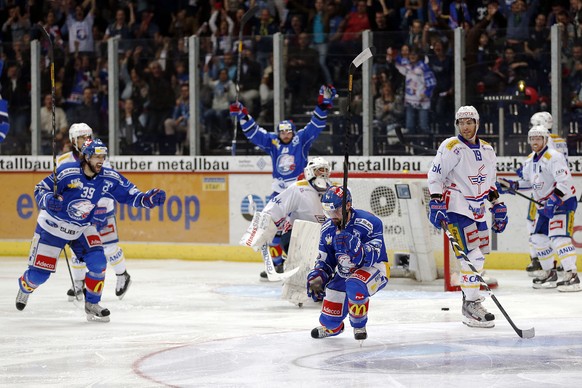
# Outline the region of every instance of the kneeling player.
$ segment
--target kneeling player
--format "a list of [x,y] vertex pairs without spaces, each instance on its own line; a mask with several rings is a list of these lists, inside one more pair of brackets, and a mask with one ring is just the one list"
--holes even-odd
[[[321,325],[311,331],[312,338],[323,338],[337,335],[344,331],[344,319],[349,314],[350,323],[354,330],[354,338],[361,341],[367,338],[366,324],[370,297],[386,286],[388,280],[386,272],[387,257],[384,242],[382,220],[367,211],[352,208],[351,194],[347,188],[332,186],[326,192],[321,200],[324,211],[329,218],[322,227],[319,246],[319,256],[314,268],[307,276],[307,294],[315,301],[323,301],[320,319]],[[342,199],[345,194],[347,215],[346,224],[343,230],[339,228],[342,218]]]

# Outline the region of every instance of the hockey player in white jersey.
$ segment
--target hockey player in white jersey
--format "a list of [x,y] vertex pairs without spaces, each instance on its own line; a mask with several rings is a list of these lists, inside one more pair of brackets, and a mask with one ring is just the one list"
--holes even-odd
[[[344,320],[349,314],[349,321],[354,330],[354,339],[364,341],[367,337],[366,325],[368,319],[369,299],[388,284],[386,265],[388,261],[383,235],[383,225],[381,220],[373,214],[363,210],[353,208],[350,190],[333,185],[325,193],[320,202],[328,218],[322,227],[319,245],[319,253],[314,268],[307,276],[307,294],[315,301],[323,301],[319,321],[321,325],[311,331],[312,338],[324,338],[338,335],[344,331]],[[344,229],[339,228],[343,218],[342,206],[344,195],[347,215]]]
[[[122,250],[118,244],[119,240],[115,212],[115,201],[110,198],[102,198],[95,212],[100,216],[101,221],[96,221],[95,225],[100,235],[108,262],[115,272],[117,279],[115,292],[119,299],[123,298],[128,290],[132,282],[131,277],[127,272],[125,258]],[[69,132],[69,138],[71,142],[72,150],[57,157],[57,166],[66,163],[80,160],[81,156],[81,149],[85,141],[93,137],[93,131],[86,123],[76,123],[71,125]],[[72,288],[67,291],[69,301],[73,301],[77,297],[83,296],[84,281],[87,268],[85,261],[74,254],[71,259],[72,263],[72,275],[75,282],[77,295],[75,295],[75,290]],[[106,160],[104,166],[110,168],[110,162]]]
[[[542,111],[531,115],[529,128],[540,125],[547,129],[550,135],[549,135],[547,144],[548,148],[553,148],[560,152],[568,159],[568,151],[567,142],[560,136],[552,133],[553,125],[553,116],[548,112]],[[534,203],[530,201],[526,224],[529,237],[530,235],[529,241],[530,257],[531,263],[527,266],[526,270],[530,276],[537,276],[537,271],[542,270],[542,268],[537,257],[537,251],[531,240],[537,211],[537,209]],[[516,172],[520,179],[523,179],[522,171],[523,167],[516,171]]]
[[[289,245],[294,220],[302,220],[323,223],[326,219],[320,201],[322,195],[331,184],[329,179],[330,173],[330,163],[321,157],[316,157],[309,161],[304,170],[304,179],[296,182],[272,198],[261,212],[257,212],[239,244],[258,250],[262,245],[271,241],[278,231],[282,234],[281,239],[283,251],[287,252]],[[283,272],[283,262],[282,257],[272,263],[278,268],[277,272]],[[257,218],[262,220],[265,222],[257,222]]]
[[[542,270],[542,274],[533,280],[533,288],[556,288],[560,291],[569,292],[581,290],[576,264],[577,254],[572,242],[572,237],[574,225],[574,217],[577,206],[577,201],[574,185],[567,161],[562,153],[548,146],[549,133],[545,127],[540,124],[531,128],[528,133],[528,139],[533,152],[529,155],[524,163],[522,179],[516,181],[504,179],[500,181],[500,192],[513,193],[517,190],[532,190],[534,200],[543,204],[538,209],[530,239],[535,247]],[[554,252],[557,253],[564,271],[564,278],[559,283],[553,259]]]
[[[497,234],[504,231],[508,221],[506,206],[501,202],[495,185],[496,179],[496,155],[492,146],[478,137],[479,115],[473,106],[461,106],[455,115],[455,123],[459,132],[459,136],[451,137],[442,142],[432,163],[428,176],[428,184],[431,197],[430,206],[430,221],[438,229],[444,221],[448,228],[458,239],[472,265],[480,272],[483,268],[486,254],[490,252],[489,232],[486,221],[486,200],[493,206],[489,209],[493,214],[493,223],[491,230]],[[463,323],[470,327],[494,327],[494,315],[488,312],[481,303],[485,299],[480,296],[480,282],[463,258],[458,257],[461,267],[461,287],[463,294],[463,303],[462,307]]]

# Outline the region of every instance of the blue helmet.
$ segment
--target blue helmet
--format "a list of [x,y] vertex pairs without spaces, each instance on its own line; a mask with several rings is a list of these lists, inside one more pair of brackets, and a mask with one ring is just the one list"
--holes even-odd
[[291,130],[295,135],[296,131],[296,127],[294,123],[292,121],[288,120],[284,120],[279,123],[277,127],[277,133],[281,132],[282,131],[287,131]]
[[87,139],[83,145],[81,150],[82,154],[90,158],[94,155],[108,155],[108,150],[105,144],[99,139]]
[[352,203],[352,198],[349,189],[344,190],[342,186],[330,186],[323,195],[321,199],[322,206],[325,214],[330,218],[340,218],[341,220],[342,203],[344,195],[346,195],[346,203]]

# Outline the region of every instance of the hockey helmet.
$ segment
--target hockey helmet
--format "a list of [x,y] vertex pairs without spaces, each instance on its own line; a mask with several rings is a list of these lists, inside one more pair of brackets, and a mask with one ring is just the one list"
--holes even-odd
[[345,189],[341,186],[330,186],[326,191],[322,197],[321,201],[324,212],[328,218],[335,218],[342,219],[342,205],[344,194],[346,197],[346,204],[349,203],[351,204],[352,200],[351,194],[348,188]]
[[539,136],[544,137],[544,141],[546,144],[549,137],[549,133],[547,129],[542,125],[534,125],[528,132],[528,143],[532,144],[531,143],[531,137],[537,137]]
[[296,129],[295,125],[292,121],[288,120],[284,120],[280,122],[277,127],[277,133],[279,133],[282,131],[291,131],[295,134],[296,133]]
[[74,148],[77,148],[77,138],[81,137],[82,136],[91,136],[92,138],[93,133],[92,129],[85,123],[75,123],[70,126],[69,131],[69,138]]
[[[325,191],[330,185],[329,180],[331,167],[328,161],[321,157],[316,157],[309,161],[307,165],[304,169],[304,175],[306,180],[312,184],[315,189],[319,191]],[[320,171],[319,175],[316,174],[316,171]]]
[[99,139],[87,139],[83,145],[81,153],[86,156],[88,160],[90,158],[94,155],[103,155],[107,156],[108,150],[105,144]]
[[538,112],[532,115],[530,119],[530,128],[533,128],[534,126],[541,125],[546,128],[549,132],[551,132],[553,127],[553,120],[552,115],[548,112],[542,111],[544,112]]
[[458,124],[458,120],[462,118],[467,118],[474,119],[478,127],[479,121],[479,115],[476,109],[472,106],[461,106],[458,110],[455,115],[455,124],[459,125]]

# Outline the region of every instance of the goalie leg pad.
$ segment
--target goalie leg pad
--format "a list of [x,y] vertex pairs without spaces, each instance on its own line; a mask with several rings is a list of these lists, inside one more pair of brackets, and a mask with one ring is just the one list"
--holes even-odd
[[323,301],[321,313],[319,321],[321,325],[332,331],[340,327],[343,321],[348,314],[348,307],[347,298],[345,290],[345,279],[336,276],[328,285],[326,288],[326,295]]

